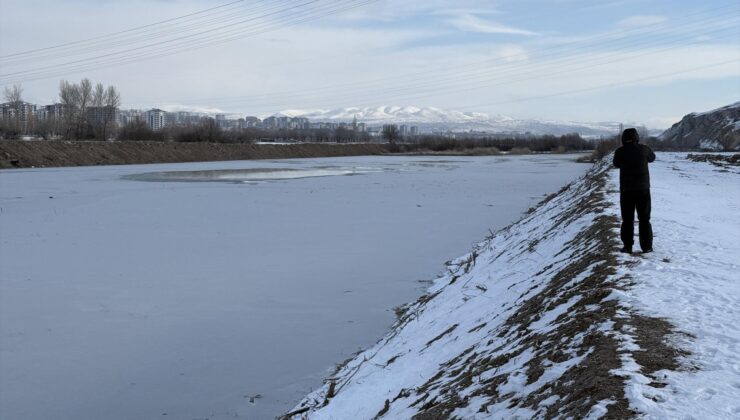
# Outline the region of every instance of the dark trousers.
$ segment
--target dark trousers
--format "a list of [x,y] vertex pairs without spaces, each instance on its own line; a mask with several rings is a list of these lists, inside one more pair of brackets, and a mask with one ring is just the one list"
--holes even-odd
[[652,228],[650,223],[651,203],[650,190],[641,190],[639,191],[628,191],[620,193],[620,203],[622,220],[621,231],[621,238],[625,247],[631,248],[634,242],[634,216],[636,210],[639,222],[639,238],[640,246],[643,251],[652,249],[653,235]]

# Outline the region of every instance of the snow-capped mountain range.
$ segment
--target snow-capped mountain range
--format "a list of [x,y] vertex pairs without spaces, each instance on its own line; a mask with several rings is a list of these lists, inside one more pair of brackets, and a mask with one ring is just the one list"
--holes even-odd
[[491,118],[486,114],[474,112],[463,112],[432,107],[420,108],[412,106],[380,106],[376,107],[355,108],[355,107],[326,110],[317,109],[311,110],[286,110],[279,113],[281,115],[294,117],[301,116],[317,120],[351,120],[355,117],[359,120],[367,122],[391,122],[442,123],[446,122],[455,123],[476,122],[487,121]]
[[389,123],[418,125],[422,132],[457,131],[467,131],[471,130],[502,133],[523,133],[560,135],[574,132],[586,136],[616,135],[620,127],[618,122],[580,122],[527,119],[518,119],[501,115],[492,116],[478,112],[467,112],[431,107],[399,106],[358,107],[330,109],[316,109],[304,110],[292,109],[282,111],[274,115],[293,117],[306,117],[313,121],[337,122],[342,121],[350,121],[354,118],[369,125],[377,125]]

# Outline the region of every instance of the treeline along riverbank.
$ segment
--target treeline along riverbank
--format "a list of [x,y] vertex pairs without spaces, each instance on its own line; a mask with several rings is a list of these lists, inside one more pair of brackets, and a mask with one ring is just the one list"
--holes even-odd
[[257,144],[250,142],[172,142],[150,141],[42,141],[0,140],[0,168],[18,168],[134,164],[292,158],[334,157],[343,156],[375,155],[389,153],[414,154],[493,155],[501,153],[526,154],[531,153],[561,153],[593,150],[595,143],[583,139],[576,135],[562,136],[536,136],[524,138],[474,138],[452,139],[441,136],[422,136],[411,141],[380,143],[317,143]]

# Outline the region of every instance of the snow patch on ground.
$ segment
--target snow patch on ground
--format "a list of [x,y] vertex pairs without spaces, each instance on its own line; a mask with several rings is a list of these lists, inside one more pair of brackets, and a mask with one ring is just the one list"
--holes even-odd
[[[621,257],[622,267],[631,262],[634,267],[620,268],[620,275],[629,275],[635,284],[620,297],[625,304],[651,316],[665,318],[685,334],[673,337],[674,344],[690,353],[684,358],[685,368],[678,371],[660,371],[653,375],[667,386],[660,388],[645,386],[654,379],[643,376],[636,365],[624,366],[630,375],[627,392],[631,405],[648,418],[740,418],[740,284],[738,275],[740,248],[740,224],[737,219],[740,208],[740,169],[722,170],[708,162],[689,162],[684,154],[661,154],[651,167],[652,187],[652,222],[655,235],[654,252],[646,257]],[[618,175],[615,171],[612,175],[612,189],[618,184]],[[612,200],[618,200],[618,193],[612,193]]]
[[699,147],[701,150],[716,151],[721,151],[725,148],[716,140],[712,139],[704,139],[699,142]]

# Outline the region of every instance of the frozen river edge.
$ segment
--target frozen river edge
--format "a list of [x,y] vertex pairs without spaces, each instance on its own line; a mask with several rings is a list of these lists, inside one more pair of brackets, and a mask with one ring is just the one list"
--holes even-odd
[[478,157],[365,157],[2,170],[0,179],[0,417],[29,419],[130,418],[235,418],[271,418],[289,410],[343,360],[381,337],[395,320],[393,308],[419,297],[444,267],[443,262],[470,249],[486,232],[507,226],[540,199],[588,170],[570,154]]
[[374,345],[342,364],[321,388],[310,394],[285,417],[318,419],[341,418],[596,418],[600,417],[623,418],[645,415],[651,418],[731,418],[740,414],[740,373],[738,355],[740,339],[740,295],[736,279],[737,232],[738,168],[690,161],[682,154],[662,154],[653,166],[654,224],[656,231],[656,252],[645,256],[618,256],[618,180],[608,157],[580,179],[544,200],[524,218],[500,231],[448,265],[448,269],[422,297],[398,310],[398,319],[391,331]]

